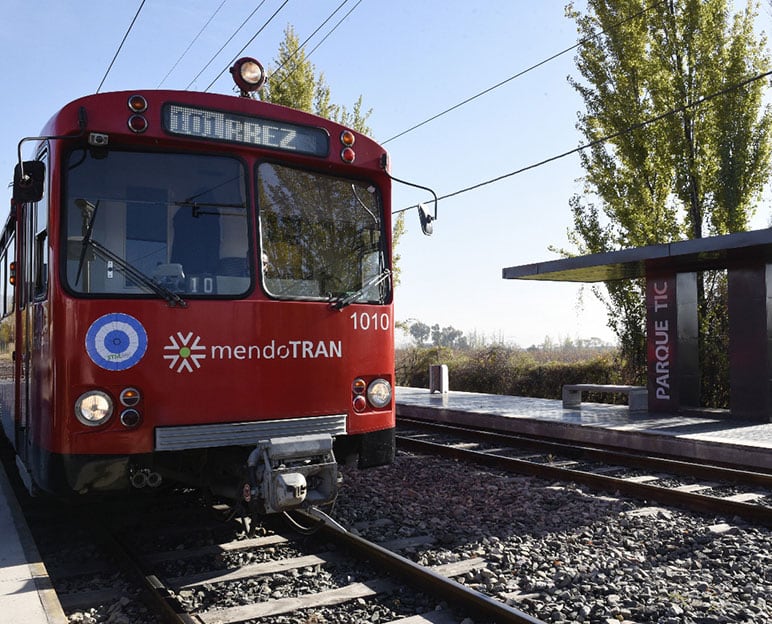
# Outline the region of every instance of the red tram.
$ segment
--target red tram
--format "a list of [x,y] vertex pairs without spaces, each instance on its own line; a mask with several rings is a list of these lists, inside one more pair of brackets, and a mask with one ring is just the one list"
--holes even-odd
[[[20,162],[16,169],[11,213],[0,238],[0,277],[3,287],[0,327],[0,410],[4,432],[16,450],[18,466],[31,490],[61,495],[124,491],[169,482],[205,488],[216,494],[249,501],[262,514],[334,500],[338,486],[338,461],[357,461],[361,468],[390,463],[394,455],[394,379],[390,187],[386,151],[366,136],[314,115],[244,97],[177,91],[133,91],[90,95],[69,103],[52,117],[37,142],[36,160]],[[244,58],[231,71],[255,69],[260,64]]]

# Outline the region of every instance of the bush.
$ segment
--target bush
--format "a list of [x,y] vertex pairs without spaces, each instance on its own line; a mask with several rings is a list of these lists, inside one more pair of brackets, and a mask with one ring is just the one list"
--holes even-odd
[[[567,362],[552,358],[544,358],[534,352],[501,345],[495,345],[472,350],[459,350],[431,347],[414,347],[398,349],[396,353],[396,380],[398,385],[429,388],[429,365],[448,364],[451,389],[461,391],[554,399],[560,399],[562,385],[572,383],[614,384],[640,384],[642,380],[624,379],[624,367],[619,364],[617,351],[610,349],[588,349],[583,358],[572,354],[571,361]],[[586,398],[592,401],[610,401],[621,398],[614,395],[591,395]],[[560,358],[560,350],[555,350],[554,357]]]

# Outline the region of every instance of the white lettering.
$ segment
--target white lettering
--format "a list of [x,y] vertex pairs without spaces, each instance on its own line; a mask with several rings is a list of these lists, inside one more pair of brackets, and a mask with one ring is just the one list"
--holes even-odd
[[279,145],[282,149],[293,150],[297,149],[295,145],[297,135],[297,131],[292,129],[288,130],[284,128],[284,136],[281,140],[280,145]]
[[211,355],[212,359],[231,359],[232,353],[231,347],[218,345],[211,348]]
[[654,294],[654,310],[657,312],[668,307],[668,286],[667,282],[663,282],[661,287],[658,282],[654,282],[653,286]]
[[170,104],[164,111],[164,125],[167,130],[175,134],[262,146],[289,151],[307,153],[325,157],[328,152],[328,142],[326,132],[319,128],[302,126],[275,120],[271,121],[240,114],[221,112]]
[[[654,362],[650,363],[654,370],[655,380],[655,395],[658,400],[670,400],[671,356],[671,335],[669,319],[654,319],[651,329],[655,335],[649,337],[649,345],[654,348]],[[670,294],[668,280],[654,281],[652,285],[653,314],[665,312],[669,309]]]
[[244,125],[243,134],[243,138],[244,142],[256,144],[261,144],[261,127],[259,124],[252,122],[246,122]]
[[263,126],[263,137],[262,144],[268,146],[277,147],[281,147],[277,136],[275,134],[279,132],[279,128],[273,126],[269,126],[265,125],[267,126]]
[[214,360],[255,360],[294,359],[325,359],[342,358],[342,341],[338,340],[321,341],[305,340],[290,340],[283,344],[277,344],[274,339],[264,345],[215,345],[210,347],[210,357]]
[[244,135],[244,124],[236,120],[231,119],[226,121],[226,128],[225,139],[238,142],[242,142]]
[[358,313],[354,312],[348,317],[351,319],[353,328],[356,331],[360,330],[365,331],[371,330],[378,331],[388,331],[390,327],[390,317],[388,313],[380,313],[374,312],[370,314],[364,312]]
[[670,396],[669,392],[670,386],[670,343],[669,320],[659,320],[654,322],[655,338],[655,364],[656,382],[657,386],[656,391],[656,396],[658,399],[669,400]]

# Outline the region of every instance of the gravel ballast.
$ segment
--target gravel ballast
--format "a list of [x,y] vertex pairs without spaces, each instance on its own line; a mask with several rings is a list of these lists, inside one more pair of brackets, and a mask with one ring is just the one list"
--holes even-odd
[[484,557],[488,563],[484,570],[464,576],[462,582],[505,601],[540,619],[556,623],[612,623],[703,624],[772,622],[772,541],[769,530],[730,518],[714,518],[594,493],[570,484],[554,484],[538,479],[492,471],[449,460],[400,454],[392,466],[365,471],[348,471],[332,517],[368,539],[378,541],[429,534],[436,538],[435,546],[406,555],[426,565],[436,565],[473,557]]

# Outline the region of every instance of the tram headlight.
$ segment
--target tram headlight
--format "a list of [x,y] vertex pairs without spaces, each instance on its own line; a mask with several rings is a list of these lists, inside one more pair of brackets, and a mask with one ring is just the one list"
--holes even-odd
[[97,390],[91,390],[81,395],[77,400],[75,404],[75,414],[77,419],[83,424],[89,426],[98,426],[103,424],[109,420],[112,415],[114,407],[112,399],[107,393]]
[[370,404],[377,408],[384,408],[391,402],[392,394],[392,389],[391,385],[387,380],[380,378],[374,380],[368,385],[367,392],[367,397]]
[[248,57],[244,57],[237,60],[229,70],[237,86],[244,92],[250,92],[258,90],[265,83],[265,73],[261,64],[255,59]]

